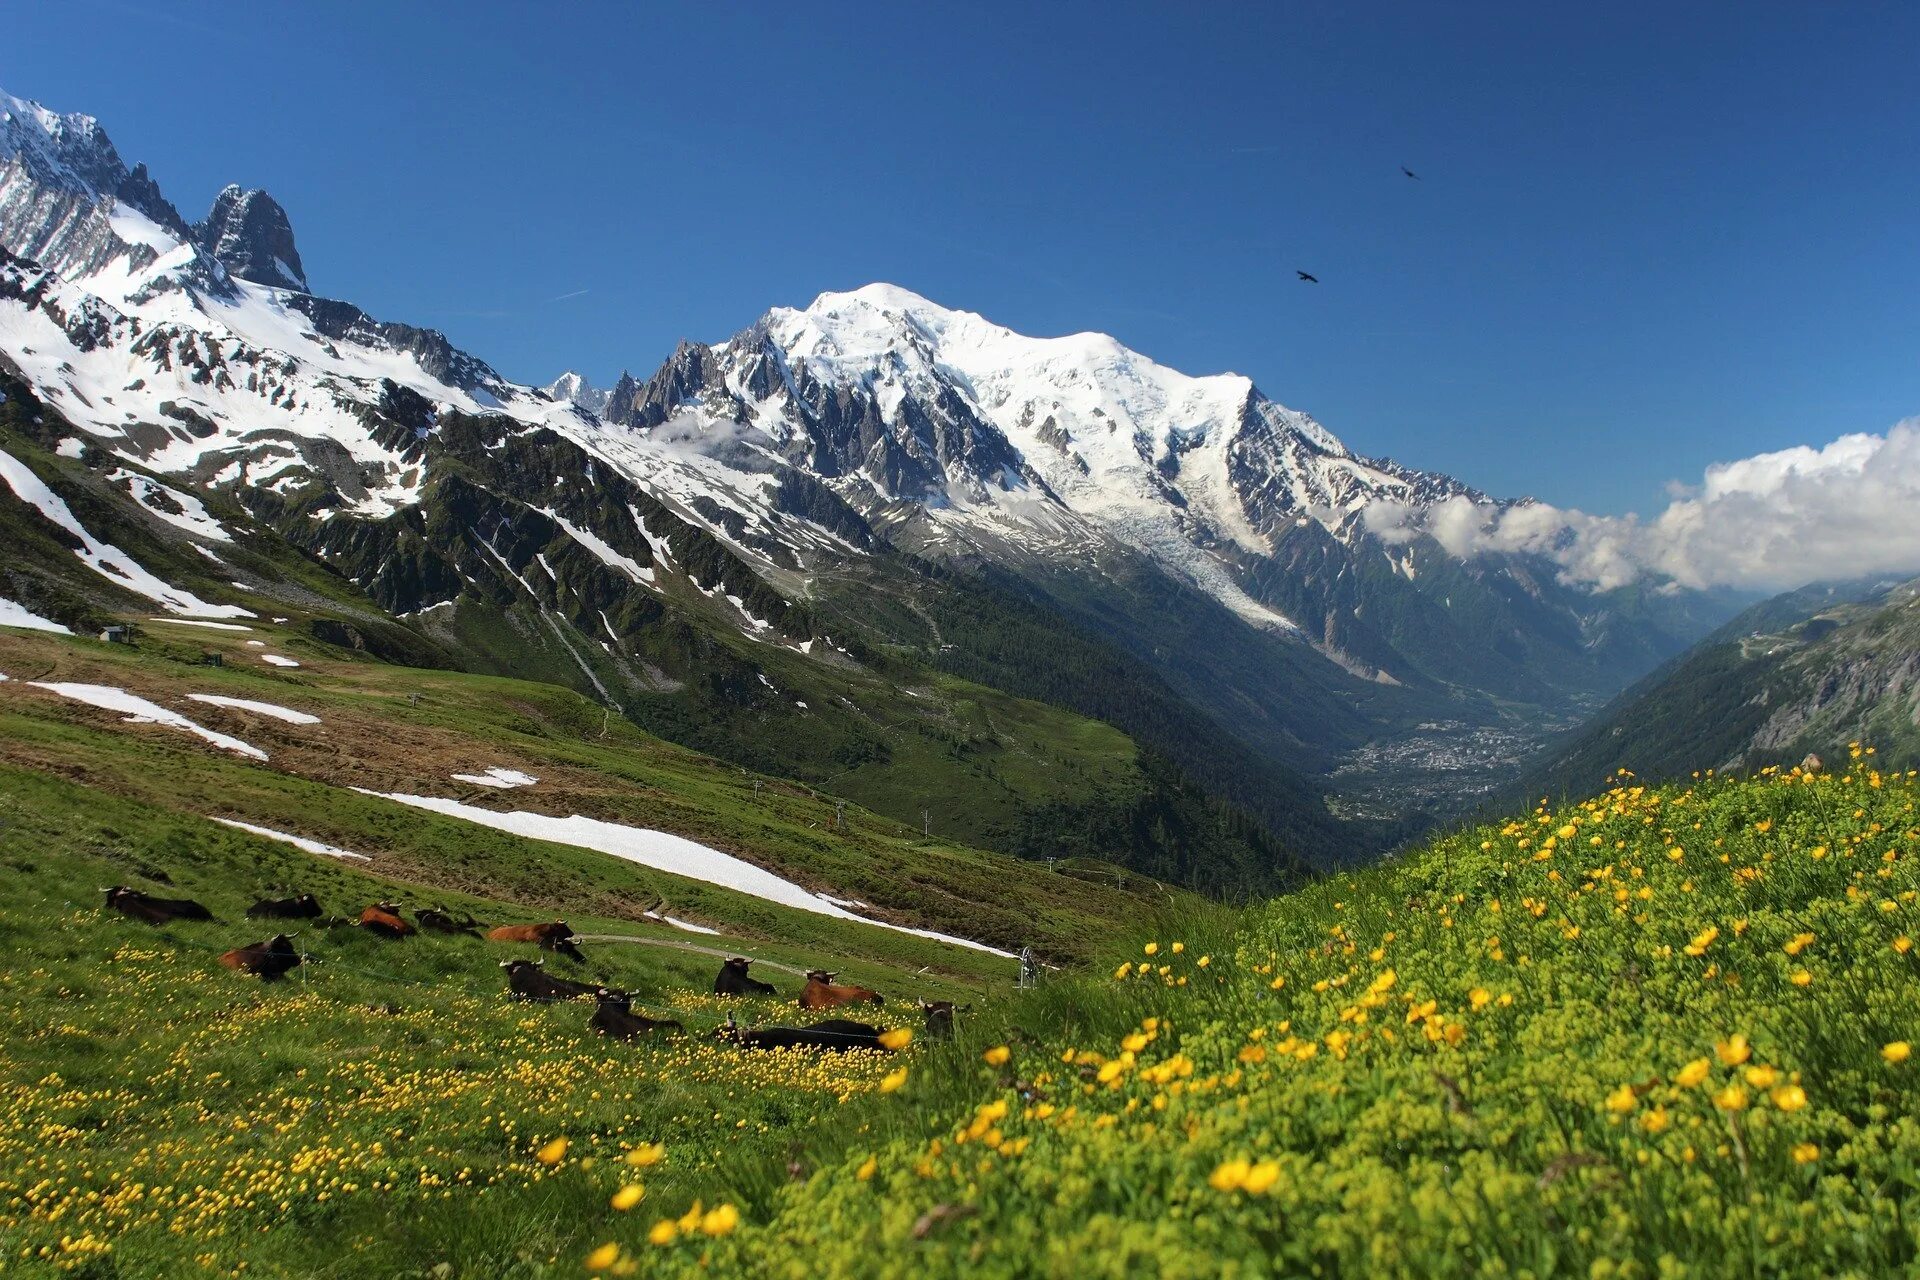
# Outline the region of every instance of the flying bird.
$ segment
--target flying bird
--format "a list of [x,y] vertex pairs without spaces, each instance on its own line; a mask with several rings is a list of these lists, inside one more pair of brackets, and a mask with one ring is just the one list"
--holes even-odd
[[1318,278],[1304,271],[1296,270],[1296,274],[1301,281],[1312,283],[1319,283]]
[[1400,167],[1404,175],[1413,180],[1421,180],[1418,175],[1404,165]]

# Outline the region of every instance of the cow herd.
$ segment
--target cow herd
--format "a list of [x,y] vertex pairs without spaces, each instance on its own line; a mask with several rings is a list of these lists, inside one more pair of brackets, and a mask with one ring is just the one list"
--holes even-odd
[[[354,927],[395,942],[421,932],[469,936],[533,946],[585,963],[568,925],[561,921],[490,928],[469,916],[458,917],[443,907],[416,909],[410,922],[399,905],[384,901],[365,908],[356,918],[324,918],[319,902],[311,893],[259,901],[245,911],[249,919],[312,920],[321,928]],[[685,1030],[680,1022],[634,1013],[630,994],[598,983],[574,981],[547,973],[542,959],[513,959],[500,962],[511,999],[552,1003],[592,997],[596,1007],[587,1025],[597,1034],[623,1041],[655,1033],[669,1034]],[[740,1028],[730,1012],[715,1037],[743,1049],[888,1050],[882,1028],[849,1019],[830,1019],[802,1027]],[[161,925],[178,920],[214,921],[211,911],[190,899],[161,898],[124,886],[105,890],[106,906],[143,923]],[[287,933],[232,949],[217,957],[222,966],[272,982],[302,964],[303,957]],[[802,1009],[817,1012],[854,1004],[883,1005],[882,994],[866,987],[838,984],[836,972],[809,970],[796,1004]],[[714,994],[725,998],[777,995],[774,985],[751,977],[749,957],[726,957],[712,985]],[[956,1006],[952,1001],[919,1001],[927,1035],[937,1039],[952,1038]]]

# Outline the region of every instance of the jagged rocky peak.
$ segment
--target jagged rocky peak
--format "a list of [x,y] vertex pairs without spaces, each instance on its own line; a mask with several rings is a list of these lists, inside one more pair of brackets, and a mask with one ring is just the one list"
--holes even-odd
[[0,163],[16,164],[41,185],[92,196],[113,193],[125,174],[125,167],[98,120],[80,113],[55,113],[35,102],[16,97],[0,90]]
[[543,388],[549,397],[559,402],[569,402],[596,414],[602,414],[607,407],[610,391],[596,387],[582,374],[569,370]]
[[624,371],[608,397],[603,414],[608,421],[624,425],[650,427],[659,425],[686,403],[721,383],[720,369],[709,347],[683,340],[659,370],[644,384],[637,382]]
[[207,217],[193,228],[194,239],[234,276],[256,283],[305,292],[310,291],[286,212],[266,191],[229,185],[219,193]]

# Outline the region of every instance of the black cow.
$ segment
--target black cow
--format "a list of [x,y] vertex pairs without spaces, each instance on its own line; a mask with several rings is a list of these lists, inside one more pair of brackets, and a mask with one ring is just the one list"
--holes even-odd
[[670,1020],[658,1020],[635,1014],[631,1011],[630,996],[626,993],[604,987],[596,988],[597,1007],[588,1024],[597,1033],[614,1039],[627,1040],[650,1032],[667,1030],[678,1031],[683,1029],[681,1022]]
[[415,911],[415,921],[421,930],[444,934],[457,934],[472,937],[478,937],[476,930],[478,923],[470,918],[458,920],[443,908],[423,908]]
[[159,898],[125,886],[120,886],[104,891],[106,895],[105,905],[135,919],[154,925],[162,925],[177,920],[194,920],[211,921],[213,917],[207,908],[192,900]]
[[289,936],[282,934],[268,940],[233,949],[221,954],[218,959],[223,966],[255,975],[265,981],[274,981],[303,962],[295,949]]
[[714,982],[713,990],[716,995],[731,996],[773,995],[776,990],[772,984],[751,978],[748,972],[751,960],[744,957],[732,957],[725,960]]
[[262,899],[246,910],[247,918],[315,919],[321,916],[322,910],[314,895],[306,892],[293,897],[284,899]]
[[505,970],[510,993],[513,998],[546,1002],[565,1001],[592,994],[598,989],[595,984],[572,981],[548,975],[543,970],[543,961],[516,959],[500,962],[501,967]]
[[800,1048],[837,1052],[860,1050],[891,1052],[880,1042],[881,1030],[871,1025],[840,1019],[827,1020],[804,1028],[770,1027],[749,1031],[739,1029],[730,1015],[727,1024],[715,1032],[718,1038],[748,1049],[762,1050]]

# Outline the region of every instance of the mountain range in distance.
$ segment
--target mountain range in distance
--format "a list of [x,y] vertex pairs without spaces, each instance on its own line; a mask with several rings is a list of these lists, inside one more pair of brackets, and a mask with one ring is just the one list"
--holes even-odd
[[[571,371],[543,388],[515,383],[433,330],[381,319],[315,290],[286,212],[265,192],[229,186],[190,224],[143,166],[127,167],[98,122],[0,95],[0,440],[14,484],[0,493],[12,553],[0,562],[0,595],[27,612],[77,629],[155,609],[184,614],[277,609],[392,660],[508,674],[568,685],[661,736],[1012,852],[1098,851],[1165,877],[1224,890],[1369,856],[1524,779],[1572,778],[1595,760],[1578,735],[1644,713],[1610,700],[1712,635],[1751,599],[1651,580],[1603,591],[1570,581],[1550,557],[1521,551],[1453,555],[1423,522],[1442,506],[1499,515],[1527,504],[1352,450],[1323,425],[1236,375],[1187,376],[1097,333],[1033,339],[890,284],[824,294],[804,308],[774,307],[724,343],[684,343],[649,375],[598,388]],[[1816,716],[1741,745],[1740,760],[1826,733]],[[64,503],[78,534],[32,497],[35,482]],[[142,572],[114,572],[113,547]]]

